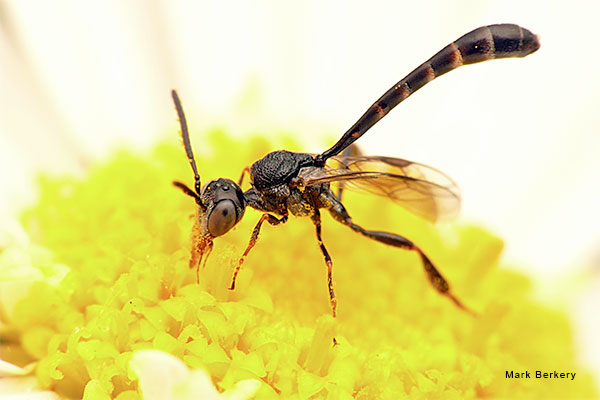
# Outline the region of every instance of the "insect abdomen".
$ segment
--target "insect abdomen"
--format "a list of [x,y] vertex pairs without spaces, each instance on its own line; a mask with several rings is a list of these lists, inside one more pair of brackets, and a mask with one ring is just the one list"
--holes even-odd
[[384,103],[388,111],[430,81],[460,66],[498,58],[517,57],[523,57],[536,51],[540,47],[537,37],[528,30],[513,24],[501,24],[481,27],[466,34],[447,46],[413,71],[382,96],[377,103]]
[[397,105],[433,79],[461,66],[498,58],[517,57],[524,57],[536,51],[540,45],[536,36],[528,30],[517,25],[511,24],[497,24],[478,28],[464,35],[444,48],[413,71],[391,88],[368,109],[363,115],[338,141],[335,145],[317,157],[317,164],[324,165],[324,161],[329,157],[337,154],[350,145],[387,114]]
[[528,30],[513,24],[501,24],[481,27],[463,36],[439,52],[426,62],[432,65],[437,77],[461,65],[471,64],[496,58],[523,57],[535,51],[540,47],[537,37]]

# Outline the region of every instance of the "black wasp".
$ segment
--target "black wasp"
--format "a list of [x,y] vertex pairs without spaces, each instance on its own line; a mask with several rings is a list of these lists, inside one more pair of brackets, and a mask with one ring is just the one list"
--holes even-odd
[[[329,149],[318,155],[281,150],[272,152],[245,169],[237,182],[224,178],[213,180],[202,186],[190,143],[186,120],[177,92],[171,92],[178,113],[184,147],[195,176],[194,190],[177,180],[173,184],[195,200],[199,207],[192,234],[193,242],[189,268],[198,268],[203,256],[208,257],[213,245],[213,239],[226,233],[242,219],[247,205],[264,213],[253,230],[249,243],[234,272],[230,288],[234,290],[236,277],[244,260],[257,241],[263,222],[276,225],[286,222],[289,214],[311,218],[315,226],[317,239],[328,270],[328,287],[333,317],[337,313],[332,277],[332,260],[322,240],[320,210],[325,209],[339,222],[362,235],[385,244],[416,252],[420,257],[429,280],[439,293],[448,297],[461,309],[469,311],[451,292],[449,284],[426,254],[413,242],[402,236],[393,233],[368,230],[354,223],[341,200],[342,188],[355,189],[382,196],[400,204],[411,212],[432,221],[455,214],[460,204],[457,186],[446,175],[428,166],[396,158],[358,155],[350,155],[353,149],[351,145],[398,104],[420,88],[437,77],[463,65],[499,58],[528,56],[539,48],[538,38],[528,30],[513,24],[501,24],[481,27],[466,34],[444,48],[397,83],[372,105],[346,133]],[[244,192],[241,187],[245,173],[249,173],[251,188]],[[332,188],[332,183],[339,188],[335,194]]]

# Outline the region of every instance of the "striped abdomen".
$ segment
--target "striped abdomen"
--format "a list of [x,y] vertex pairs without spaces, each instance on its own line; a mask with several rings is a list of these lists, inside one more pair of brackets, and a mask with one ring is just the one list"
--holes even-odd
[[398,104],[420,88],[437,77],[461,66],[498,58],[517,57],[524,57],[536,51],[540,45],[537,37],[528,30],[513,24],[497,24],[478,28],[464,35],[440,51],[405,77],[391,88],[367,110],[359,120],[346,132],[334,146],[317,157],[317,163],[322,163],[331,156],[338,154],[360,137]]

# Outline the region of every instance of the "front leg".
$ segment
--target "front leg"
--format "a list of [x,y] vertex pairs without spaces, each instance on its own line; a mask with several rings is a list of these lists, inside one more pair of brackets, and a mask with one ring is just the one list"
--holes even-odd
[[250,172],[250,167],[248,166],[246,166],[243,170],[241,174],[239,179],[238,180],[238,186],[240,186],[241,188],[245,174],[249,174]]
[[264,213],[257,224],[254,229],[248,245],[242,257],[240,258],[233,275],[231,285],[229,289],[234,291],[235,287],[235,282],[239,271],[246,257],[250,251],[255,245],[259,235],[261,227],[264,221],[266,221],[272,225],[277,225],[281,223],[285,223],[289,216],[285,215],[280,219],[270,214]]

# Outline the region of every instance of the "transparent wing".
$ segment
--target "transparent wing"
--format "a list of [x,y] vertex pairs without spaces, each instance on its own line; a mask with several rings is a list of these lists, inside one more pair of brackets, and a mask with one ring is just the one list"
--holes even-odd
[[342,187],[349,190],[377,195],[394,201],[410,212],[433,222],[452,218],[456,216],[460,208],[460,197],[459,190],[455,182],[442,172],[426,165],[392,157],[372,156],[335,156],[330,158],[324,168],[305,168],[300,171],[299,177],[303,185],[310,186],[322,183],[329,183],[334,187]]

